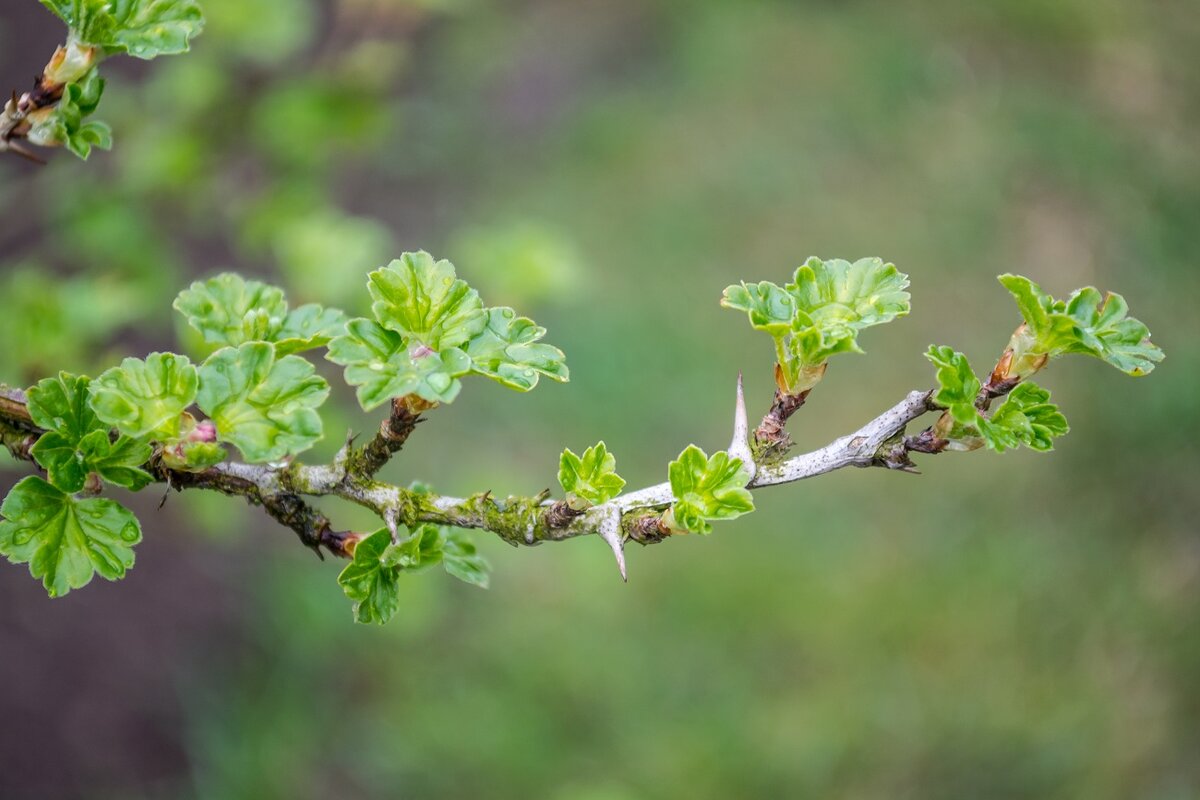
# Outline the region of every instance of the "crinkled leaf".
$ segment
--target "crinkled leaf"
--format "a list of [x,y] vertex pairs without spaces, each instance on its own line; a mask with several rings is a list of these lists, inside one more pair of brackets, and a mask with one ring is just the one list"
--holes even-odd
[[482,332],[486,324],[483,306],[477,292],[456,276],[454,266],[447,260],[435,261],[429,253],[420,251],[413,253],[405,253],[386,267],[370,273],[368,287],[374,302],[372,308],[378,322],[384,327],[437,351],[463,345]]
[[618,495],[627,482],[615,472],[615,457],[607,451],[604,441],[586,449],[581,457],[566,448],[561,455],[558,476],[559,483],[567,495],[568,504],[577,510],[604,503]]
[[796,272],[792,282],[783,287],[767,281],[729,286],[725,291],[721,305],[747,312],[753,327],[768,332],[775,340],[778,367],[777,378],[780,390],[794,394],[809,389],[822,378],[826,359],[839,353],[862,352],[857,343],[857,334],[864,328],[888,322],[909,312],[908,278],[891,264],[877,258],[865,258],[852,263],[839,259],[824,261],[816,257],[808,259]]
[[87,584],[96,572],[110,580],[121,579],[134,562],[133,546],[142,539],[140,525],[132,513],[114,501],[100,498],[77,499],[37,477],[28,477],[14,487],[0,508],[0,551],[13,563],[29,563],[32,576],[41,579],[49,595],[55,598]]
[[324,346],[335,336],[343,332],[346,317],[340,310],[309,304],[290,311],[282,290],[257,281],[247,281],[235,273],[224,273],[206,281],[194,283],[175,298],[174,307],[184,315],[191,326],[203,335],[206,341],[220,346],[236,346],[252,341],[275,342],[277,355],[282,356]]
[[76,442],[72,442],[61,434],[52,432],[44,434],[33,447],[32,454],[39,464],[46,468],[50,483],[67,492],[78,492],[84,487],[88,474],[94,472],[107,482],[136,491],[152,482],[152,476],[140,468],[152,456],[152,449],[149,445],[123,435],[114,443],[106,430],[96,430]]
[[1036,451],[1047,451],[1052,449],[1054,439],[1067,433],[1069,429],[1066,418],[1054,404],[1049,402],[1050,392],[1030,382],[1024,382],[1015,387],[989,418],[980,418],[979,432],[989,447],[999,452],[1017,447],[1022,444]]
[[279,355],[286,355],[326,346],[331,339],[343,333],[347,319],[345,314],[338,309],[328,308],[315,304],[308,304],[292,310],[286,316],[280,329],[276,332],[274,340]]
[[164,441],[176,439],[188,418],[183,416],[185,411],[196,399],[198,382],[196,369],[184,355],[155,352],[145,359],[125,358],[120,367],[110,368],[90,384],[91,406],[101,420],[117,428],[122,433],[137,439]]
[[63,145],[80,158],[86,160],[94,147],[106,150],[111,149],[112,143],[111,129],[105,123],[85,120],[97,107],[106,82],[99,75],[97,69],[93,68],[77,81],[66,84],[61,100],[52,107],[33,112],[29,117],[30,127],[27,137],[30,142],[42,146]]
[[[816,329],[821,337],[805,337],[801,352],[807,364],[814,364],[837,352],[860,352],[855,339],[859,331],[867,327],[889,322],[909,312],[908,277],[878,257],[864,258],[852,263],[839,259],[823,260],[813,257],[797,269],[793,281],[784,287],[796,300],[796,314],[792,327],[798,334]],[[849,338],[851,345],[840,344]]]
[[490,580],[489,576],[490,566],[482,556],[478,555],[476,547],[465,532],[455,529],[447,529],[444,534],[445,538],[442,549],[442,563],[446,572],[458,579],[485,589],[489,587]]
[[[1031,335],[1023,338],[1014,337],[1014,342],[1031,354],[1054,356],[1072,353],[1080,353],[1094,356],[1132,376],[1147,375],[1164,356],[1160,348],[1150,342],[1148,328],[1138,320],[1128,316],[1128,304],[1122,296],[1111,292],[1103,295],[1093,287],[1086,287],[1076,291],[1066,302],[1055,299],[1030,280],[1022,276],[1007,274],[998,278],[1015,299]],[[1027,353],[1016,353],[1018,359]]]
[[568,381],[569,375],[563,352],[556,347],[538,342],[546,333],[545,329],[537,325],[530,319],[517,316],[512,308],[498,307],[486,310],[486,327],[470,341],[466,350],[472,360],[473,371],[485,375],[510,388],[520,391],[529,391],[537,385],[540,374],[560,382]]
[[445,538],[445,529],[437,525],[427,524],[419,527],[406,539],[399,544],[389,546],[383,553],[381,559],[385,566],[397,567],[410,571],[417,571],[441,563]]
[[273,337],[283,326],[289,310],[282,290],[257,281],[247,281],[235,273],[223,273],[205,281],[197,281],[179,294],[174,302],[174,308],[184,315],[190,326],[202,334],[206,342],[222,346],[237,346],[250,341],[273,341]]
[[344,374],[347,383],[358,387],[357,396],[363,410],[370,410],[393,398],[414,394],[430,402],[447,403],[454,401],[461,389],[460,377],[471,370],[471,359],[462,349],[452,347],[438,354],[418,342],[408,346],[403,336],[368,319],[355,319],[346,324],[346,333],[329,342],[328,360],[345,367]]
[[727,452],[719,451],[709,457],[697,446],[691,445],[680,454],[679,458],[669,464],[669,479],[676,503],[670,513],[678,529],[704,534],[710,533],[712,529],[707,520],[732,519],[754,510],[752,495],[745,487],[751,478],[741,459],[731,458]]
[[937,367],[937,378],[939,386],[932,399],[939,405],[945,407],[956,421],[965,425],[975,425],[978,417],[975,402],[981,384],[971,368],[965,355],[947,346],[931,345],[924,356]]
[[108,482],[135,490],[142,488],[151,481],[151,475],[138,468],[151,457],[151,447],[123,435],[115,442],[110,440],[108,427],[99,420],[89,405],[89,378],[63,372],[57,377],[42,380],[28,391],[28,408],[34,421],[47,432],[38,439],[31,452],[37,463],[46,469],[51,483],[68,493],[82,490],[89,473],[95,472]]
[[357,542],[351,563],[344,568],[337,579],[347,597],[354,601],[354,617],[358,623],[384,624],[395,614],[399,607],[398,585],[401,567],[382,564],[382,556],[391,545],[390,532],[385,527]]
[[308,449],[323,437],[322,419],[316,410],[329,395],[329,384],[315,373],[315,367],[304,358],[292,355],[277,358],[273,344],[262,342],[250,342],[235,348],[225,348],[216,352],[201,365],[198,405],[215,423],[219,440],[236,445],[248,462],[277,461]]
[[204,22],[199,5],[193,0],[40,0],[43,4],[67,23],[74,37],[82,42],[103,47],[109,53],[125,53],[143,59],[151,59],[157,56],[187,52],[190,40],[201,32]]
[[106,429],[89,405],[89,390],[90,380],[85,376],[75,376],[66,372],[60,372],[58,377],[43,379],[27,391],[27,409],[33,421],[41,428],[60,434],[72,444],[76,443],[92,431]]
[[721,303],[723,307],[747,311],[752,327],[764,331],[777,338],[785,336],[791,332],[793,319],[796,315],[796,300],[787,290],[770,281],[764,281],[757,283],[744,283],[729,286],[725,290]]

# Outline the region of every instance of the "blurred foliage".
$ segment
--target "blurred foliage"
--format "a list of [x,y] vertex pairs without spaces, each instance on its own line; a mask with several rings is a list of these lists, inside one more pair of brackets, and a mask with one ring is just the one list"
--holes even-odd
[[[41,171],[3,162],[0,197],[16,229],[7,232],[0,296],[21,291],[46,314],[5,318],[0,378],[29,381],[51,369],[110,365],[112,343],[140,354],[170,341],[169,299],[191,279],[229,268],[277,272],[297,302],[363,302],[364,275],[403,248],[443,253],[494,302],[529,302],[573,364],[572,384],[523,397],[481,384],[424,424],[387,476],[428,479],[443,491],[530,491],[552,484],[562,445],[605,439],[633,487],[661,479],[662,465],[691,440],[710,449],[725,443],[735,374],[743,369],[752,405],[770,401],[771,361],[752,329],[717,308],[721,287],[745,279],[785,281],[806,256],[883,256],[911,276],[914,310],[865,356],[836,364],[789,427],[801,447],[819,446],[931,379],[922,354],[931,341],[951,342],[979,365],[995,360],[1018,319],[995,274],[1020,270],[1057,295],[1086,283],[1123,292],[1171,359],[1138,382],[1081,359],[1041,374],[1073,424],[1054,452],[921,458],[922,478],[858,470],[756,495],[757,513],[703,540],[693,537],[630,553],[630,585],[620,585],[601,542],[588,540],[516,552],[482,541],[496,572],[486,594],[447,579],[399,582],[398,613],[386,629],[355,628],[333,576],[265,520],[194,501],[220,527],[228,553],[227,586],[252,569],[260,589],[243,591],[240,625],[177,684],[189,793],[199,797],[543,797],[574,800],[646,797],[1185,798],[1200,793],[1200,542],[1195,531],[1197,446],[1196,220],[1200,213],[1200,20],[1185,0],[1014,0],[997,3],[841,3],[710,0],[609,0],[603,3],[206,0],[209,27],[193,51],[105,94],[118,148],[84,166],[65,158]],[[137,773],[98,773],[87,786],[123,797],[146,785]],[[22,339],[27,328],[87,322],[87,350],[73,333]],[[147,560],[166,531],[144,513]],[[31,592],[27,614],[85,614],[78,604],[53,613]],[[364,529],[371,522],[336,504],[326,510]],[[367,432],[376,421],[348,411],[344,426]],[[124,583],[154,580],[138,569]]]

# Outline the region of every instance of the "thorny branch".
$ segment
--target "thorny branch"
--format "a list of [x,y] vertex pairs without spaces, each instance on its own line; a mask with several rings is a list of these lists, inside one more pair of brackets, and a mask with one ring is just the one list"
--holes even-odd
[[[231,461],[194,473],[167,468],[157,457],[145,466],[158,481],[175,490],[204,489],[242,497],[297,533],[303,543],[320,553],[321,546],[336,556],[348,557],[364,533],[334,530],[329,519],[311,507],[303,498],[335,496],[369,509],[391,525],[431,523],[490,531],[512,545],[531,545],[597,534],[610,546],[625,578],[624,544],[629,538],[645,545],[663,540],[670,534],[659,522],[662,513],[674,500],[669,482],[646,487],[566,518],[548,512],[557,504],[547,498],[547,491],[535,496],[498,498],[487,491],[464,498],[434,495],[380,482],[373,477],[393,453],[399,450],[419,420],[419,413],[399,401],[375,438],[358,451],[349,442],[328,465],[252,465]],[[904,437],[905,426],[928,412],[938,410],[929,391],[915,391],[865,425],[819,449],[789,458],[764,458],[757,464],[752,454],[742,383],[739,375],[730,455],[743,460],[752,474],[746,488],[755,489],[795,482],[847,467],[884,467],[912,472],[911,451],[938,452],[921,448],[921,437]],[[16,459],[31,460],[30,449],[42,432],[29,416],[23,392],[0,388],[0,440]]]

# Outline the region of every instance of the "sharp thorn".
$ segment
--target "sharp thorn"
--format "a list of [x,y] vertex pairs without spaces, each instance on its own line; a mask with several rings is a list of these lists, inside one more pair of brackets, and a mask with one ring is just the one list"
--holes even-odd
[[616,560],[619,572],[623,581],[628,583],[626,561],[624,551],[624,540],[622,536],[620,510],[614,510],[613,516],[604,520],[598,530],[599,535],[610,547]]

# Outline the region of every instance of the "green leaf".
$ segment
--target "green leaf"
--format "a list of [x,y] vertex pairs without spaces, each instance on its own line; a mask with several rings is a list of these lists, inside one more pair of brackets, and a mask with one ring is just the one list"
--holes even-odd
[[154,352],[145,359],[125,358],[120,366],[109,369],[90,384],[91,406],[101,420],[117,428],[120,432],[133,438],[165,441],[177,439],[188,418],[183,413],[197,399],[197,370],[184,355]]
[[390,532],[384,527],[358,542],[355,548],[352,561],[340,573],[337,580],[346,596],[355,602],[354,617],[358,623],[385,624],[399,609],[399,574],[401,570],[398,566],[382,564],[382,555],[392,545]]
[[455,529],[446,529],[442,552],[442,561],[445,571],[454,577],[468,583],[487,590],[490,582],[489,575],[490,566],[486,560],[478,554],[474,544],[465,532]]
[[529,391],[537,385],[540,374],[560,382],[568,381],[569,375],[563,352],[556,347],[538,342],[547,331],[527,318],[517,316],[513,308],[497,307],[486,310],[486,327],[468,343],[467,352],[472,360],[472,369],[510,388],[520,391]]
[[266,342],[249,342],[238,347],[219,350],[207,359],[199,368],[200,384],[197,404],[215,423],[219,440],[235,444],[248,462],[276,461],[307,450],[323,437],[322,419],[316,410],[329,395],[329,386],[309,361],[294,355],[277,358],[274,345]]
[[328,360],[345,367],[344,376],[347,383],[357,387],[357,399],[364,410],[370,410],[396,397],[414,394],[430,402],[451,403],[462,389],[459,377],[468,373],[472,364],[470,357],[461,349],[453,347],[439,353],[417,342],[408,347],[403,336],[367,319],[355,319],[346,324],[346,334],[329,342]]
[[90,380],[85,377],[79,377],[63,372],[58,377],[42,380],[28,391],[28,409],[35,422],[47,431],[38,439],[31,452],[38,464],[45,468],[51,483],[66,492],[78,492],[84,487],[88,474],[95,472],[110,483],[137,490],[151,482],[151,475],[138,468],[151,458],[151,447],[123,435],[115,442],[110,440],[108,427],[99,420],[88,404]]
[[826,359],[839,353],[862,352],[857,342],[857,333],[868,327],[889,322],[909,312],[908,278],[891,264],[876,258],[865,258],[852,263],[839,259],[824,261],[816,257],[808,259],[796,272],[792,282],[783,287],[768,281],[728,286],[721,301],[723,306],[747,312],[752,326],[768,333],[775,339],[777,362],[777,381],[781,390],[793,394],[808,390],[822,378]]
[[1030,357],[1043,355],[1053,357],[1073,353],[1092,355],[1133,377],[1148,374],[1164,356],[1160,348],[1150,342],[1148,328],[1138,320],[1128,316],[1128,304],[1122,296],[1111,292],[1103,295],[1093,286],[1077,290],[1066,302],[1055,299],[1026,277],[1006,274],[998,279],[1016,300],[1029,332],[1027,336],[1015,336],[1010,346],[1014,351],[1017,375],[1021,377],[1036,371],[1042,364]]
[[44,434],[33,447],[32,454],[37,462],[46,469],[51,483],[68,493],[83,490],[88,474],[94,472],[107,482],[136,491],[141,489],[153,481],[152,476],[139,467],[149,461],[153,451],[149,445],[123,435],[114,443],[106,430],[96,430],[74,443],[62,435],[52,432]]
[[29,116],[30,128],[27,137],[31,143],[43,146],[63,145],[80,158],[86,160],[94,147],[106,150],[111,149],[112,143],[111,129],[105,123],[84,121],[97,107],[106,82],[99,77],[98,70],[93,68],[76,82],[68,83],[64,88],[61,100],[52,107],[33,112]]
[[820,337],[806,337],[800,352],[806,364],[812,365],[837,352],[861,352],[856,341],[858,332],[868,327],[889,322],[909,312],[908,277],[897,270],[894,265],[876,257],[861,259],[852,263],[837,258],[827,261],[812,257],[796,271],[793,281],[785,287],[796,300],[796,316],[793,321],[793,329],[798,334],[808,331],[819,331]]
[[27,391],[27,409],[34,423],[46,430],[60,434],[74,444],[93,431],[105,428],[88,404],[90,380],[86,377],[78,377],[66,372],[60,372],[58,376],[41,380]]
[[326,346],[332,338],[344,332],[347,319],[345,313],[337,309],[328,308],[315,304],[308,304],[289,311],[275,337],[276,349],[280,356]]
[[792,330],[792,322],[796,315],[796,299],[787,290],[770,281],[763,281],[756,284],[743,282],[739,285],[731,285],[725,289],[721,304],[725,308],[747,311],[752,327],[764,331],[777,338],[787,336]]
[[157,56],[187,52],[190,40],[201,32],[204,22],[199,5],[193,0],[41,0],[42,4],[67,23],[74,38],[85,43],[103,47],[108,54],[125,53],[143,59],[151,59]]
[[221,346],[236,346],[253,341],[274,342],[279,356],[325,346],[332,337],[341,333],[345,323],[345,316],[341,311],[311,304],[290,311],[282,290],[257,281],[247,281],[235,273],[223,273],[204,282],[198,281],[179,294],[173,306],[185,316],[190,326],[202,334],[205,341]]
[[975,403],[981,384],[971,368],[965,355],[947,346],[931,345],[924,356],[937,367],[937,378],[939,386],[933,398],[937,404],[946,408],[954,419],[963,425],[975,425],[979,416]]
[[29,563],[32,576],[41,579],[50,597],[58,597],[87,584],[96,572],[110,580],[121,579],[134,562],[133,546],[141,541],[142,534],[138,522],[131,512],[113,501],[101,498],[77,499],[37,477],[28,477],[14,487],[0,508],[0,552],[13,563]]
[[1049,402],[1050,392],[1030,382],[1024,382],[1015,387],[989,418],[980,418],[979,432],[990,448],[999,452],[1017,447],[1022,444],[1034,450],[1043,452],[1053,449],[1053,440],[1067,433],[1069,429],[1066,418],[1055,405]]
[[680,454],[679,458],[669,464],[669,479],[676,503],[668,513],[666,523],[677,530],[708,534],[713,529],[707,520],[732,519],[754,510],[752,495],[745,487],[751,478],[741,459],[731,458],[727,452],[719,451],[709,457],[697,446],[691,445]]
[[606,444],[602,441],[584,451],[582,458],[567,448],[561,453],[558,480],[567,496],[568,505],[577,510],[583,510],[590,506],[603,504],[620,493],[626,482],[615,472],[615,457],[607,451]]
[[384,565],[411,571],[417,571],[441,563],[445,541],[445,529],[437,525],[427,524],[419,527],[405,540],[397,545],[390,545],[384,552],[381,558]]
[[368,287],[374,301],[372,308],[377,320],[383,327],[401,334],[407,340],[414,340],[436,351],[463,345],[483,331],[486,321],[482,303],[477,292],[456,276],[454,266],[447,260],[435,261],[429,253],[421,251],[414,253],[405,253],[386,267],[370,273]]

